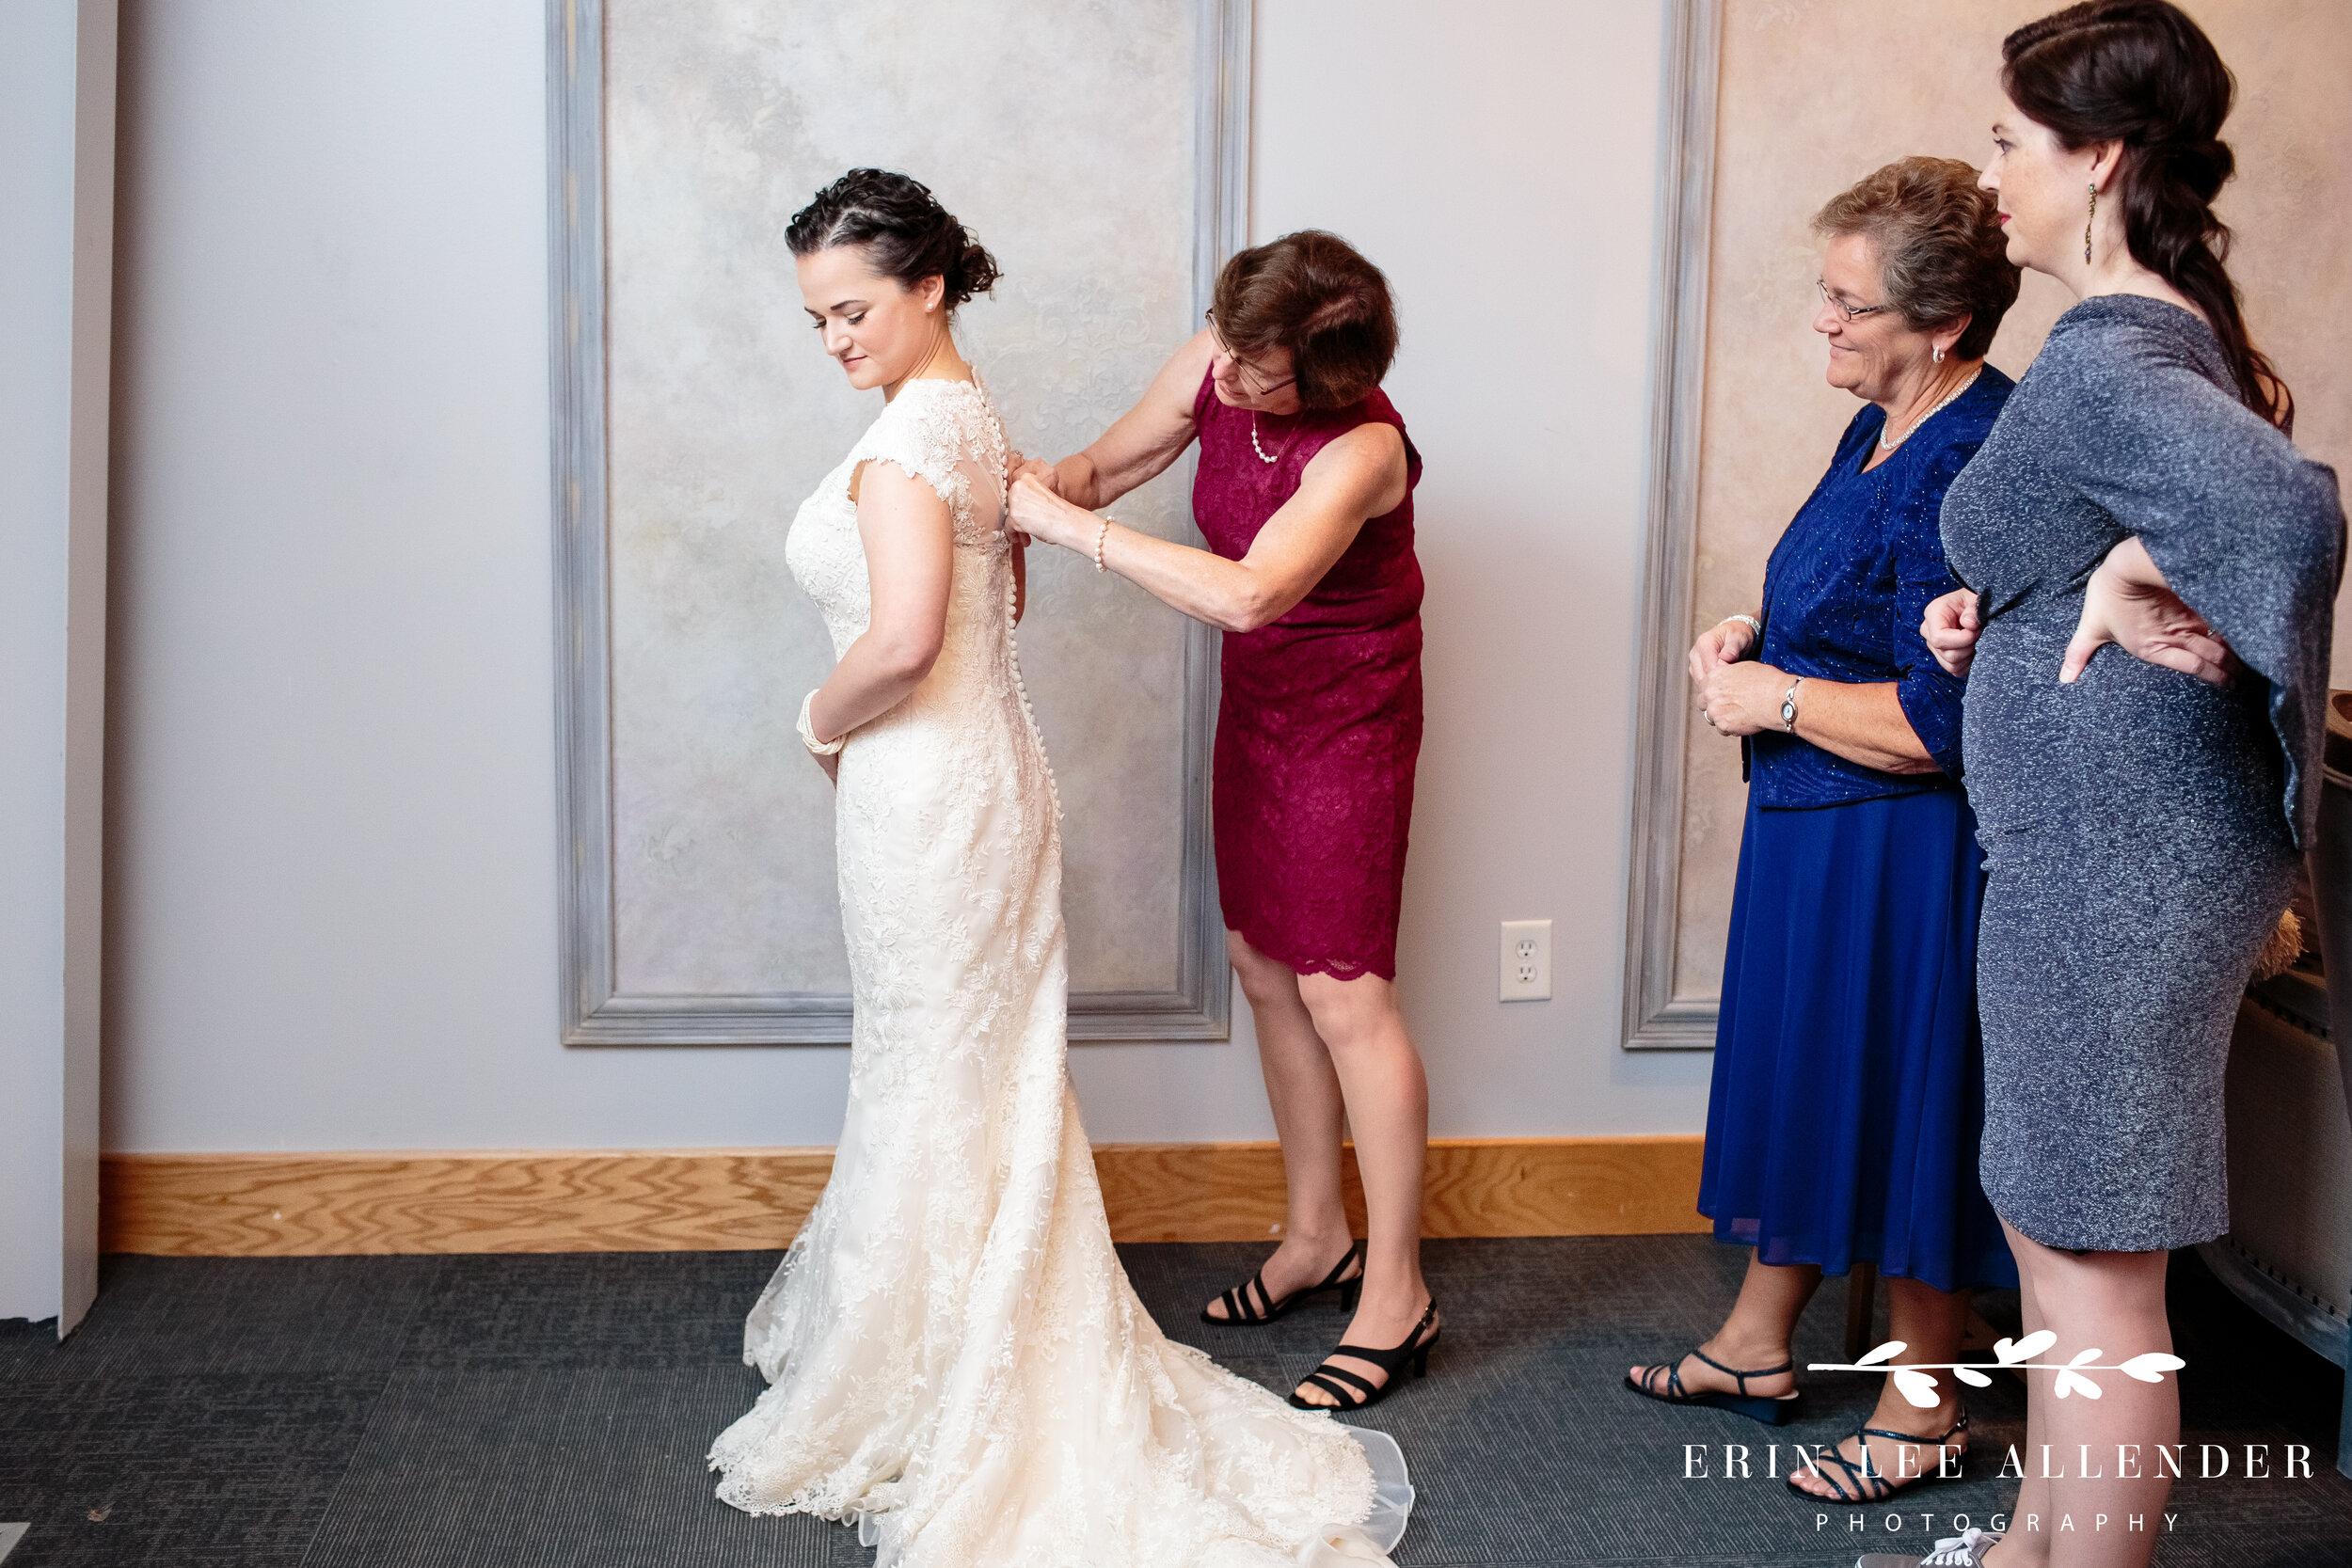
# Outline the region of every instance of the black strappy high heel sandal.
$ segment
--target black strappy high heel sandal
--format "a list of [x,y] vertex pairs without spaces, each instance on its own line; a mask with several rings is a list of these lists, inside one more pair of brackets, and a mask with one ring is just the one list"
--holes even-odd
[[[1639,1380],[1629,1374],[1623,1380],[1628,1387],[1644,1396],[1668,1404],[1703,1406],[1724,1409],[1769,1425],[1782,1425],[1789,1419],[1801,1398],[1797,1391],[1778,1396],[1749,1395],[1744,1386],[1747,1378],[1771,1376],[1793,1371],[1792,1361],[1769,1369],[1743,1370],[1732,1369],[1694,1349],[1688,1354],[1735,1380],[1740,1390],[1737,1394],[1719,1390],[1687,1390],[1679,1378],[1679,1362],[1645,1366]],[[1657,1388],[1657,1374],[1662,1370],[1666,1373],[1664,1392]]]
[[[1905,1478],[1895,1478],[1868,1468],[1867,1438],[1874,1436],[1923,1449],[1944,1447],[1969,1428],[1969,1418],[1963,1407],[1953,1426],[1938,1436],[1922,1436],[1864,1426],[1857,1431],[1860,1464],[1848,1460],[1836,1447],[1826,1449],[1810,1461],[1804,1461],[1786,1477],[1786,1485],[1799,1496],[1816,1501],[1831,1501],[1796,1484],[1796,1477],[1808,1467],[1833,1487],[1838,1501],[1870,1505],[1919,1482],[1960,1478],[1942,1475],[1942,1466]],[[1844,1480],[1823,1467],[1832,1464],[1844,1472]]]
[[1348,1250],[1321,1282],[1293,1291],[1277,1300],[1266,1289],[1261,1269],[1246,1285],[1227,1290],[1216,1301],[1224,1307],[1227,1316],[1216,1317],[1205,1307],[1200,1312],[1201,1322],[1217,1325],[1259,1325],[1274,1322],[1297,1307],[1305,1298],[1334,1290],[1340,1291],[1342,1308],[1353,1312],[1359,1294],[1362,1279],[1360,1270],[1352,1277],[1341,1277],[1361,1254],[1364,1243],[1353,1241]]
[[[1419,1377],[1426,1373],[1429,1351],[1438,1341],[1442,1329],[1434,1325],[1438,1309],[1433,1297],[1406,1339],[1393,1348],[1376,1349],[1343,1343],[1305,1381],[1332,1395],[1335,1404],[1321,1404],[1302,1399],[1295,1390],[1289,1395],[1289,1403],[1298,1409],[1337,1414],[1359,1411],[1378,1402],[1404,1381],[1401,1371],[1409,1364],[1411,1376]],[[1341,1355],[1369,1363],[1387,1374],[1378,1386],[1333,1362]]]

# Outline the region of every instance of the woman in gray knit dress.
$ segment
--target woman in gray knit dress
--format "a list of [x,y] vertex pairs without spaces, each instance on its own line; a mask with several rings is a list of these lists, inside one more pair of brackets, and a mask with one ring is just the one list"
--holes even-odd
[[[1987,1085],[1980,1176],[2018,1258],[2026,1329],[2058,1336],[2037,1361],[2061,1364],[2096,1346],[2100,1365],[2171,1348],[2163,1303],[2167,1250],[2217,1236],[2227,1227],[2221,1082],[2237,1000],[2287,901],[2292,873],[2314,818],[2332,604],[2344,531],[2334,475],[2293,448],[2289,394],[2248,338],[2220,255],[2228,235],[2208,206],[2233,166],[2219,135],[2233,85],[2197,25],[2163,0],[2104,0],[2029,24],[2004,42],[2006,103],[1983,182],[1997,193],[2012,261],[2054,276],[2081,298],[2058,322],[1976,458],[1947,490],[1941,527],[1949,563],[1968,590],[1932,604],[1924,631],[1948,668],[1970,670],[1963,720],[1967,787],[1988,859],[1978,971]],[[2071,1456],[2049,1480],[2029,1465],[2007,1537],[1955,1541],[1930,1561],[2016,1568],[2146,1563],[2169,1483],[2155,1448],[2179,1442],[2176,1386],[2099,1372],[2100,1398],[2055,1399],[2054,1371],[2030,1375],[2027,1452]]]

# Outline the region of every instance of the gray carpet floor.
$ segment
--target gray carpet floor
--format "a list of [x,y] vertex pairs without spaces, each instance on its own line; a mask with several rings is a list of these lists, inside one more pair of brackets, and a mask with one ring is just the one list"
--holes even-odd
[[[711,1253],[285,1259],[108,1259],[96,1310],[62,1345],[50,1325],[0,1323],[0,1520],[30,1523],[5,1566],[169,1564],[179,1568],[842,1568],[871,1562],[848,1530],[804,1518],[748,1518],[714,1501],[701,1459],[709,1438],[755,1398],[759,1380],[739,1361],[740,1320],[776,1255]],[[1804,1418],[1775,1433],[1722,1412],[1669,1410],[1618,1386],[1626,1364],[1685,1347],[1709,1333],[1735,1291],[1744,1255],[1697,1236],[1430,1243],[1427,1271],[1449,1319],[1429,1376],[1359,1418],[1398,1436],[1421,1496],[1398,1560],[1407,1568],[1540,1564],[1677,1564],[1693,1568],[1833,1568],[1863,1550],[1919,1549],[1962,1513],[1981,1523],[2011,1496],[1990,1456],[2022,1435],[2022,1392],[2006,1377],[1971,1398],[1979,1455],[1965,1480],[1911,1491],[1849,1528],[1853,1510],[1817,1508],[1764,1474],[1767,1443],[1827,1443],[1857,1424],[1876,1392],[1867,1375],[1814,1375]],[[2290,1443],[2312,1449],[2310,1478],[2187,1480],[2173,1491],[2176,1524],[2156,1556],[2168,1568],[2352,1568],[2352,1482],[2331,1466],[2341,1372],[2251,1315],[2185,1255],[2174,1266],[2173,1301],[2188,1440],[2269,1449],[2276,1473]],[[1138,1292],[1170,1331],[1268,1386],[1286,1387],[1313,1365],[1345,1323],[1336,1308],[1308,1309],[1261,1330],[1204,1327],[1198,1304],[1248,1275],[1263,1248],[1219,1244],[1122,1247]],[[1802,1325],[1798,1360],[1839,1360],[1844,1291],[1825,1288]],[[1724,1444],[1749,1446],[1753,1476],[1723,1480]],[[1686,1478],[1686,1444],[1705,1445],[1707,1479]]]

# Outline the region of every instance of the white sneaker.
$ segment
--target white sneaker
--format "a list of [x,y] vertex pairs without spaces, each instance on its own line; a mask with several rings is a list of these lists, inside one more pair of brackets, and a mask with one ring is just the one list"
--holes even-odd
[[1918,1559],[1903,1553],[1868,1553],[1856,1560],[1856,1568],[1983,1568],[1983,1554],[2003,1538],[1998,1534],[1971,1528],[1956,1537],[1936,1540],[1932,1551]]

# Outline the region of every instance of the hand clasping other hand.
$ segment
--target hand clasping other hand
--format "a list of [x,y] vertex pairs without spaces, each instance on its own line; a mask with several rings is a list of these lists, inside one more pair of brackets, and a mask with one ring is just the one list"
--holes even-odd
[[1698,690],[1700,715],[1712,731],[1728,736],[1749,732],[1723,728],[1709,704],[1719,683],[1709,680],[1720,668],[1744,660],[1754,652],[1757,635],[1746,618],[1738,615],[1727,617],[1699,634],[1688,655],[1688,671]]
[[1729,617],[1702,632],[1692,645],[1688,657],[1689,672],[1694,683],[1702,682],[1717,665],[1740,661],[1754,652],[1756,634],[1745,619]]
[[1698,684],[1701,716],[1716,734],[1729,738],[1755,735],[1766,729],[1781,730],[1780,705],[1791,679],[1780,669],[1754,660],[1739,660],[1716,664]]

